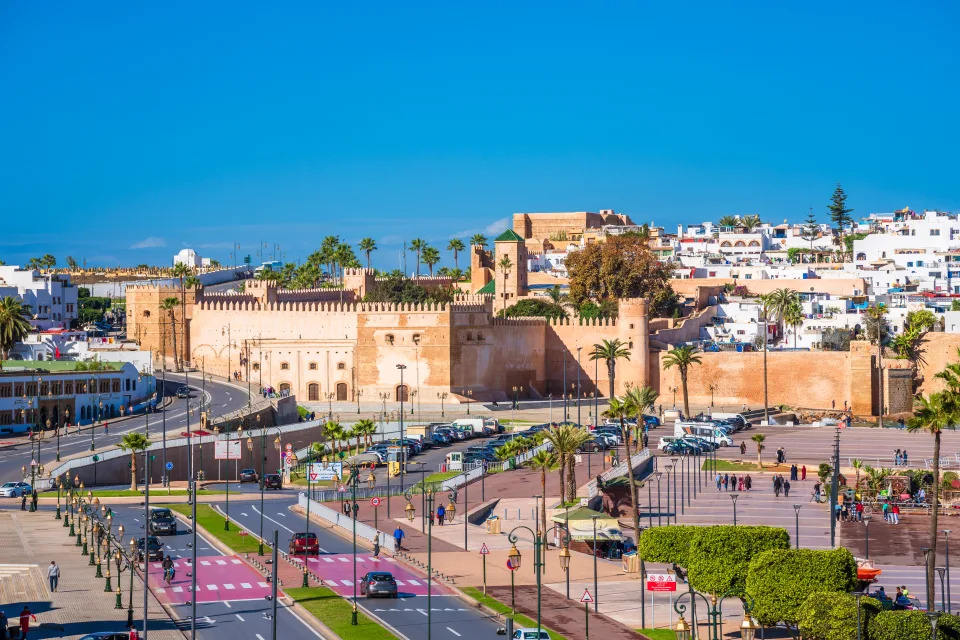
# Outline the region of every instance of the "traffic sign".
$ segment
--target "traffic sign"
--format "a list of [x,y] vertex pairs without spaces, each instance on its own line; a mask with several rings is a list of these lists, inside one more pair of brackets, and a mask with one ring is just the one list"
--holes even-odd
[[249,534],[244,530],[240,530],[238,533],[239,536],[246,536]]
[[175,467],[174,466],[173,462],[167,462],[165,466],[166,470],[171,470]]
[[512,564],[508,557],[506,564],[506,565],[508,569],[512,571],[517,569],[515,568],[517,567],[512,566]]
[[314,472],[310,472],[309,475],[311,481],[316,481],[318,476],[318,474]]
[[374,507],[379,507],[381,503],[381,499],[378,497],[373,497],[371,500],[371,505]]
[[584,593],[581,598],[580,601],[582,603],[589,603],[593,602],[593,599],[591,595],[588,590],[585,589]]
[[669,574],[647,574],[646,590],[656,592],[673,592],[677,590],[676,576]]
[[94,462],[98,462],[100,459],[101,458],[97,455],[94,455],[92,458],[92,459]]
[[490,553],[488,548],[486,544],[484,542],[479,552],[482,555],[486,555]]
[[340,493],[345,493],[346,491],[346,485],[342,484],[340,486],[339,484],[338,491]]
[[293,448],[292,443],[287,443],[285,447],[286,450],[288,451],[292,451]]

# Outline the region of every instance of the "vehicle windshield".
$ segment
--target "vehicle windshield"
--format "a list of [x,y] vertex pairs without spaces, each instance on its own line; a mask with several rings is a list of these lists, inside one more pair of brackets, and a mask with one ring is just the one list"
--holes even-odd
[[173,516],[169,510],[158,510],[151,513],[151,518],[154,520],[164,520],[169,519]]
[[16,487],[18,483],[14,482],[7,482],[2,485],[2,488],[7,488]]
[[300,533],[296,534],[297,539],[303,539],[314,540],[317,538],[316,534],[312,533]]
[[370,581],[376,581],[383,580],[381,581],[393,580],[393,576],[389,573],[376,573],[369,576]]

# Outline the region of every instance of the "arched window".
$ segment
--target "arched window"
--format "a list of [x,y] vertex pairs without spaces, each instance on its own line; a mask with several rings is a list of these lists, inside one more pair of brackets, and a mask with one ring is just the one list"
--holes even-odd
[[418,346],[421,340],[421,334],[417,333],[412,335],[412,341]]
[[395,397],[396,401],[409,402],[409,390],[407,385],[398,385],[395,390]]
[[340,370],[345,370],[346,367],[344,362],[338,362],[337,365],[337,369]]
[[865,253],[862,252],[857,254],[856,259],[858,261],[865,261],[867,258]]
[[347,401],[347,383],[337,383],[336,388],[336,397],[337,401]]
[[723,247],[730,247],[731,245],[732,244],[728,241],[723,241],[720,246]]
[[308,401],[313,401],[315,402],[320,400],[320,388],[318,383],[309,383],[308,386]]
[[755,240],[751,240],[749,243],[749,246],[754,247],[760,246],[760,245],[759,241]]
[[735,242],[734,247],[742,247],[746,246],[744,242],[745,241],[739,240]]
[[149,310],[144,310],[143,313],[143,317],[148,318],[146,317],[150,317],[151,314]]
[[259,363],[253,363],[252,365],[252,369],[255,371],[259,371]]
[[279,388],[280,392],[283,393],[289,393],[291,389],[291,385],[289,383],[283,382],[285,383],[280,383]]
[[283,370],[289,370],[289,363],[285,362],[282,362],[280,366],[280,369]]
[[310,362],[308,366],[309,370],[317,370],[318,368],[318,366],[316,362]]

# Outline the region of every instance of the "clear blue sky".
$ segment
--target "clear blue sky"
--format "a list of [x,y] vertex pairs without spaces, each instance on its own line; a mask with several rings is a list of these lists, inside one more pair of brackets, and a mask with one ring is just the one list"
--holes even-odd
[[512,212],[614,209],[667,227],[753,211],[771,220],[801,220],[811,205],[822,219],[833,184],[841,180],[858,215],[902,207],[960,209],[957,187],[958,113],[958,5],[953,2],[658,3],[576,2],[289,2],[53,2],[0,2],[0,258],[11,264],[48,251],[98,264],[166,263],[183,245],[224,260],[234,240],[247,252],[260,241],[279,242],[289,259],[306,256],[329,233],[354,242],[367,234],[378,240],[377,266],[394,269],[401,240],[421,236],[444,249],[451,234],[502,230]]

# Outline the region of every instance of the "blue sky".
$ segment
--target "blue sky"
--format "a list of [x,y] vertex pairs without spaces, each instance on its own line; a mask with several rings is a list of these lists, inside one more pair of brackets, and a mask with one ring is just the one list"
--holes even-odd
[[958,136],[957,3],[832,2],[650,3],[639,2],[333,3],[173,2],[159,3],[0,2],[0,216],[0,258],[11,264],[47,252],[100,264],[166,263],[184,245],[225,261],[233,241],[246,253],[262,241],[279,243],[289,259],[304,257],[329,233],[353,242],[368,234],[378,240],[377,267],[395,268],[401,240],[421,236],[443,249],[451,235],[501,231],[512,212],[614,209],[667,227],[753,211],[770,220],[801,220],[811,205],[822,220],[832,187],[841,180],[858,215],[902,207],[960,209],[956,183]]

